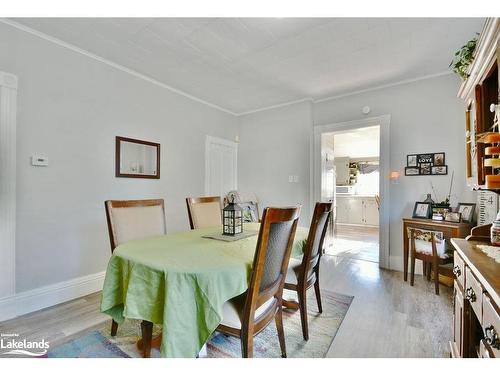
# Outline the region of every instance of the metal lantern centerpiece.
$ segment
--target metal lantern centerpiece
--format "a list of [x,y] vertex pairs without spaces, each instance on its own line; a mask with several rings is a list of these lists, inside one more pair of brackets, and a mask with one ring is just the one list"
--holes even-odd
[[227,235],[234,236],[243,233],[243,212],[241,208],[238,204],[234,203],[234,196],[231,201],[223,210],[223,235]]

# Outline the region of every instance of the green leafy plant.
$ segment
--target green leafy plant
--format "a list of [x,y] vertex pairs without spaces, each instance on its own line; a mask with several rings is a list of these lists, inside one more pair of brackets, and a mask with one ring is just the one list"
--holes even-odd
[[477,43],[477,36],[469,41],[456,52],[453,59],[450,64],[449,67],[464,80],[468,78],[467,69],[473,60],[473,56]]

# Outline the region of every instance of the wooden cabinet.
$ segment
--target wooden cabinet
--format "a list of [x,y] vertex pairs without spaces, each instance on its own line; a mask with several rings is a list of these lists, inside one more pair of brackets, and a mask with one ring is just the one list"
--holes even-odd
[[487,185],[487,176],[499,173],[499,169],[494,170],[484,161],[492,156],[486,150],[485,136],[492,131],[498,131],[498,129],[492,129],[494,118],[494,113],[490,111],[490,104],[499,104],[499,87],[498,60],[499,53],[500,18],[488,18],[477,43],[473,61],[468,70],[469,77],[462,84],[457,95],[464,100],[466,108],[465,120],[466,142],[466,163],[465,167],[468,185],[474,189],[485,188],[493,188]]
[[456,250],[454,256],[454,270],[455,280],[454,285],[453,338],[450,344],[451,357],[486,358],[500,358],[500,264],[482,252],[476,245],[487,243],[454,238],[451,241]]
[[334,159],[335,170],[336,176],[336,184],[339,185],[349,185],[350,183],[350,179],[349,158],[347,157],[339,157]]
[[453,325],[453,340],[451,343],[451,355],[455,358],[459,357],[463,357],[463,346],[462,340],[463,334],[462,330],[464,326],[464,300],[462,291],[459,286],[455,285],[454,292],[454,297],[453,304],[454,308]]
[[375,198],[374,197],[356,196],[345,196],[337,195],[336,201],[337,205],[337,223],[342,224],[368,225],[375,226],[379,226],[379,213]]

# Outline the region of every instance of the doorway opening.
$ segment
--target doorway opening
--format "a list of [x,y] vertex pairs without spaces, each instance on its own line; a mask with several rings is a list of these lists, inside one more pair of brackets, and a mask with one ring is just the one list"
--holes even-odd
[[335,207],[330,226],[325,250],[327,254],[379,263],[379,217],[380,193],[379,189],[380,181],[380,126],[376,125],[339,131],[329,132],[321,134],[321,154],[324,159],[322,175],[322,201],[333,201]]

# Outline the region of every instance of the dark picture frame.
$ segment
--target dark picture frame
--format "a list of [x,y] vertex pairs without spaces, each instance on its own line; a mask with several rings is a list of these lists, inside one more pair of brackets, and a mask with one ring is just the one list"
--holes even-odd
[[476,205],[475,203],[458,203],[457,210],[457,212],[461,214],[461,218],[462,222],[467,223],[473,223],[474,221],[474,217]]
[[436,176],[441,175],[448,175],[448,167],[445,163],[446,159],[445,156],[445,152],[439,152],[435,153],[411,154],[407,154],[407,165],[405,168],[405,176],[419,176],[423,175],[427,176],[432,175]]
[[416,218],[427,219],[431,217],[432,211],[432,204],[428,202],[416,202],[414,208],[412,216],[412,218]]
[[[156,179],[160,179],[160,144],[152,142],[119,136],[115,136],[115,177],[136,178]],[[146,146],[156,147],[155,157],[156,156],[155,174],[135,173],[123,173],[121,169],[122,161],[121,162],[122,148],[122,142],[126,142],[138,144]]]

